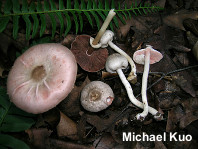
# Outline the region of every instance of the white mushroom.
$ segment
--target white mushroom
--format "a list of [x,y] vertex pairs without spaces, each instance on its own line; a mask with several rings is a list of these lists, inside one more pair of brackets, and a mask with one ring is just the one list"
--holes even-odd
[[144,107],[144,108],[143,112],[137,115],[138,120],[139,119],[143,119],[147,116],[148,112],[148,105],[147,98],[147,94],[146,89],[147,91],[147,83],[149,71],[149,68],[150,64],[153,64],[160,61],[163,57],[161,53],[155,50],[149,45],[147,45],[146,49],[142,49],[135,52],[133,56],[134,61],[139,64],[143,64],[144,65],[144,69],[142,81],[142,88],[141,92],[142,96],[142,100]]
[[[133,92],[132,88],[130,84],[127,80],[123,72],[122,73],[122,69],[124,69],[128,66],[128,62],[126,58],[124,56],[117,53],[110,55],[107,59],[105,67],[108,72],[113,73],[117,72],[121,80],[127,91],[128,96],[131,102],[138,107],[143,109],[143,103],[137,100],[134,95]],[[148,112],[155,116],[154,117],[154,118],[159,119],[161,119],[161,114],[155,109],[151,107],[148,107]],[[139,120],[140,120],[138,116],[137,118]]]
[[93,48],[98,48],[100,47],[96,46],[105,32],[109,24],[113,18],[116,14],[114,11],[114,9],[111,9],[108,14],[108,15],[103,24],[101,28],[95,38],[96,39],[91,38],[90,40],[91,40],[90,44],[91,44]]
[[131,57],[121,49],[112,42],[114,34],[112,31],[108,30],[106,30],[102,37],[101,37],[99,45],[98,43],[99,48],[101,46],[103,48],[107,47],[108,45],[116,51],[122,55],[127,59],[131,66],[131,71],[127,79],[129,79],[127,80],[134,84],[137,82],[136,67]]
[[107,84],[103,82],[99,81],[92,81],[84,87],[81,93],[81,104],[85,110],[92,112],[98,112],[107,108],[112,103],[114,98],[114,94],[110,86]]

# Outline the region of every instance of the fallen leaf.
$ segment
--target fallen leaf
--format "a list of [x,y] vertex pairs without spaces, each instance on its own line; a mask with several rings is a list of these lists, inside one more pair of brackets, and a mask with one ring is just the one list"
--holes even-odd
[[60,110],[60,111],[69,116],[79,116],[79,112],[81,111],[80,96],[81,92],[85,85],[89,83],[90,81],[88,77],[87,76],[83,83],[79,86],[75,86],[71,92],[66,99],[63,100],[58,106]]
[[75,122],[71,120],[71,119],[61,112],[60,113],[60,121],[58,125],[57,126],[57,135],[60,137],[67,137],[73,140],[77,140],[78,139],[77,132],[77,126]]
[[94,142],[93,145],[95,148],[96,149],[104,149],[107,148],[105,149],[116,148],[114,147],[118,144],[113,138],[110,134],[111,133],[104,133],[101,137],[97,138]]
[[51,135],[52,131],[47,129],[48,128],[38,128],[40,129],[32,128],[34,129],[29,129],[25,131],[27,134],[28,134],[30,143],[37,148],[37,147],[40,148],[45,148],[46,146],[46,141],[49,137]]
[[187,72],[185,71],[181,71],[183,72],[179,72],[172,75],[174,76],[173,79],[178,86],[182,88],[185,92],[189,93],[192,97],[195,97],[196,95],[196,93],[193,86],[193,79],[191,75]]
[[194,19],[196,20],[198,17],[198,12],[196,11],[181,10],[172,15],[167,16],[163,18],[163,22],[167,25],[175,28],[180,29],[185,31],[185,29],[183,25],[183,22],[184,20],[189,18]]
[[48,144],[44,147],[47,149],[96,149],[91,145],[85,145],[72,142],[62,141],[64,140],[53,139],[49,138],[51,139],[46,140],[46,144]]
[[166,132],[172,132],[177,128],[177,124],[180,120],[181,117],[185,115],[185,113],[182,107],[182,106],[179,105],[173,108],[169,111],[168,112],[168,118],[166,128]]

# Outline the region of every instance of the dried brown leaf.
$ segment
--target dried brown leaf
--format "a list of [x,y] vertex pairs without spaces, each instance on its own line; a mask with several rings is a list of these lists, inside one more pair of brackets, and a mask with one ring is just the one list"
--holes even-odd
[[77,140],[78,139],[77,134],[77,126],[75,122],[71,120],[71,119],[61,112],[60,113],[60,121],[58,125],[57,126],[57,135],[60,137],[67,137],[73,140]]
[[89,83],[90,81],[88,77],[87,77],[82,84],[83,85],[77,86],[75,86],[67,98],[62,101],[59,105],[60,111],[69,116],[78,116],[80,111],[81,111],[80,108],[81,104],[80,103],[80,96],[81,92],[85,85]]
[[180,29],[185,31],[185,29],[183,25],[183,22],[184,20],[189,18],[194,19],[196,20],[198,17],[198,12],[196,11],[181,10],[172,15],[167,16],[163,18],[163,22],[167,25],[175,28]]
[[49,137],[51,135],[52,131],[47,129],[48,128],[41,128],[37,129],[33,128],[34,129],[29,129],[25,131],[28,135],[29,137],[30,143],[34,146],[40,148],[45,148],[46,146],[46,141]]

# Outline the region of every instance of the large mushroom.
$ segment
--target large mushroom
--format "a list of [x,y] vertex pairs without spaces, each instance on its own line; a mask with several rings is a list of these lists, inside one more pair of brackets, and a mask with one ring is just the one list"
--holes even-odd
[[[75,56],[76,58],[77,63],[81,66],[82,69],[89,72],[96,72],[104,68],[106,60],[108,56],[108,50],[105,48],[101,48],[97,46],[92,46],[98,44],[98,42],[106,30],[110,22],[115,15],[116,14],[113,9],[111,10],[110,10],[108,15],[101,28],[95,38],[95,39],[88,35],[80,35],[76,37],[71,46],[71,50]],[[90,41],[91,39],[91,43],[90,45]]]
[[153,64],[160,61],[163,57],[163,55],[159,52],[153,49],[152,46],[148,45],[146,45],[148,46],[144,49],[139,50],[134,53],[133,58],[136,63],[144,65],[144,69],[142,81],[142,88],[141,92],[142,96],[142,100],[144,107],[144,108],[143,112],[138,115],[138,119],[140,119],[144,120],[148,113],[148,109],[147,94],[147,83],[149,71],[149,68],[150,64]]
[[54,107],[60,102],[69,94],[73,87],[76,79],[77,69],[77,64],[74,56],[71,51],[67,48],[59,44],[53,43],[49,43],[47,44],[42,44],[36,45],[30,48],[24,53],[19,57],[16,60],[8,76],[7,85],[7,91],[10,97],[12,102],[18,107],[22,109],[27,112],[36,114],[45,112]]
[[87,111],[94,112],[98,112],[107,108],[112,103],[114,98],[114,94],[110,86],[107,84],[103,82],[99,81],[93,81],[91,82],[85,86],[81,92],[81,104]]

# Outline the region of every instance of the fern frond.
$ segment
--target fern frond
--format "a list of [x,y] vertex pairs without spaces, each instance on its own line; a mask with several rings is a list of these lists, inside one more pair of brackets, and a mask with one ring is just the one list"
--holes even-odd
[[121,4],[116,2],[113,0],[110,2],[107,0],[100,0],[96,1],[88,0],[86,3],[85,0],[74,0],[74,3],[71,3],[71,0],[67,0],[65,5],[64,0],[59,0],[58,7],[53,0],[44,0],[43,4],[40,0],[32,1],[29,5],[28,0],[20,0],[23,2],[19,4],[19,0],[7,0],[4,2],[0,2],[0,10],[1,8],[0,17],[0,32],[3,32],[7,26],[10,21],[13,25],[13,36],[15,40],[19,31],[19,22],[20,18],[25,21],[26,29],[26,39],[35,38],[39,31],[40,37],[44,34],[47,24],[47,15],[51,22],[51,33],[53,38],[57,30],[57,22],[59,22],[60,34],[61,35],[64,33],[66,36],[71,29],[73,22],[75,27],[75,33],[77,34],[78,32],[83,30],[84,17],[93,28],[95,23],[99,31],[100,25],[100,20],[104,21],[110,9],[114,9],[117,15],[113,19],[113,21],[109,24],[112,31],[115,25],[118,29],[119,25],[118,20],[125,24],[125,19],[132,17],[132,14],[136,15],[140,14],[140,15],[157,12],[163,9],[162,8],[155,6],[151,4],[137,5],[137,0],[130,6],[124,5],[124,8],[121,8]]

